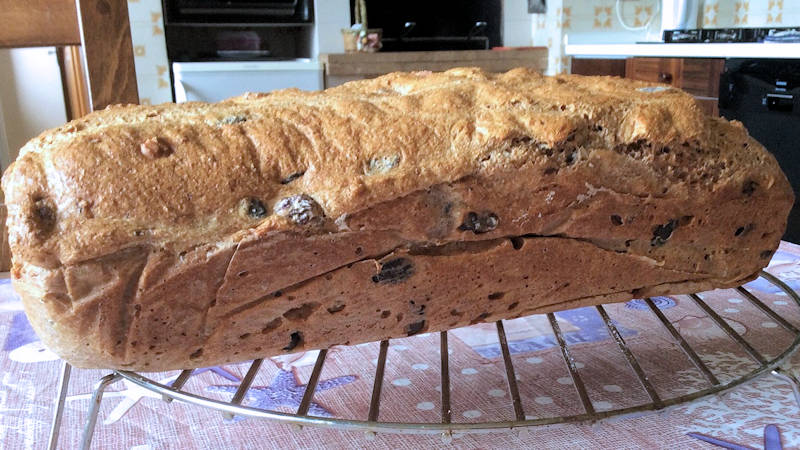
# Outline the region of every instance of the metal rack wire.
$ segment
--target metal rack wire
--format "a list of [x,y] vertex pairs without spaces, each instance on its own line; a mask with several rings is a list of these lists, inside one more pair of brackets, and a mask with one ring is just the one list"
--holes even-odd
[[[716,394],[747,382],[766,373],[771,373],[791,384],[795,397],[800,407],[800,379],[780,366],[800,348],[800,331],[744,287],[737,287],[738,293],[794,337],[793,343],[774,358],[768,359],[751,345],[697,294],[688,295],[705,314],[737,344],[759,366],[749,373],[722,383],[688,342],[650,298],[644,299],[645,304],[707,381],[708,387],[688,394],[664,399],[658,394],[641,365],[603,306],[596,306],[597,311],[632,372],[649,397],[649,402],[630,407],[600,411],[595,409],[554,313],[546,314],[584,412],[574,415],[526,419],[503,322],[496,322],[497,333],[503,359],[507,384],[515,418],[509,421],[466,423],[453,423],[451,419],[451,390],[448,345],[448,332],[440,332],[441,413],[439,422],[383,422],[378,419],[389,341],[385,340],[380,343],[374,382],[366,420],[357,420],[312,416],[308,414],[327,355],[327,349],[320,350],[298,409],[294,414],[245,406],[242,402],[262,364],[262,359],[253,360],[230,402],[225,402],[182,390],[193,370],[183,370],[171,385],[164,385],[135,372],[115,371],[100,379],[96,384],[82,438],[82,449],[90,447],[104,391],[110,384],[123,379],[161,395],[166,402],[175,400],[220,411],[226,417],[240,416],[266,419],[303,426],[315,426],[364,431],[373,436],[377,433],[440,434],[447,443],[454,433],[493,432],[563,423],[596,422],[610,418],[666,409]],[[49,448],[54,449],[57,443],[71,371],[69,364],[64,363],[51,431]],[[780,289],[800,307],[800,296],[783,282],[763,270],[759,276]]]

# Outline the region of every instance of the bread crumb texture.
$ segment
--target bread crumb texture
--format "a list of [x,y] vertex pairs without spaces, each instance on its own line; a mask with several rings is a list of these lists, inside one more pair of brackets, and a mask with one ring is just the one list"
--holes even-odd
[[21,294],[35,330],[50,347],[77,366],[154,370],[196,367],[281,353],[396,337],[536,313],[643,296],[733,286],[752,278],[769,260],[783,232],[794,194],[774,158],[737,123],[702,114],[691,96],[679,90],[610,77],[544,76],[524,68],[493,75],[471,67],[440,72],[395,73],[318,92],[291,90],[245,95],[214,104],[196,103],[109,107],[30,140],[3,177],[15,287]]

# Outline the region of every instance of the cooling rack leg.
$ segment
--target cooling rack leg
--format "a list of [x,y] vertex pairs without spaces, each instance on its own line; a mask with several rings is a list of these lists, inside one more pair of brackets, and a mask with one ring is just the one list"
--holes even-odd
[[116,372],[102,377],[96,386],[92,396],[89,413],[84,429],[82,438],[81,449],[86,450],[90,449],[92,439],[103,395],[106,388],[111,384],[117,381],[121,378]]
[[775,376],[787,382],[791,385],[795,399],[800,409],[800,380],[789,370],[779,367],[770,372]]
[[48,450],[55,450],[57,445],[62,418],[71,372],[71,365],[65,361],[62,361],[62,370],[60,375],[56,406],[53,417],[49,439]]

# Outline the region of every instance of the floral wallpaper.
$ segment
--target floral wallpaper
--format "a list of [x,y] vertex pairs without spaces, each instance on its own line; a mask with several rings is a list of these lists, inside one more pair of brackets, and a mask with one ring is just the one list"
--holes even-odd
[[[623,19],[630,27],[642,27],[654,18],[647,30],[635,31],[626,30],[619,21],[616,11],[616,0],[589,1],[585,0],[552,0],[547,3],[547,14],[533,14],[532,25],[533,45],[545,45],[550,49],[548,74],[569,73],[570,60],[564,55],[565,35],[571,43],[626,43],[658,39],[660,24],[659,0],[639,0],[622,2],[620,12]],[[800,0],[751,0],[741,1],[719,0],[704,0],[699,20],[703,28],[746,27],[785,27],[800,26]]]
[[139,97],[141,104],[155,104],[173,101],[170,85],[170,78],[165,40],[162,7],[160,0],[127,0],[130,24]]

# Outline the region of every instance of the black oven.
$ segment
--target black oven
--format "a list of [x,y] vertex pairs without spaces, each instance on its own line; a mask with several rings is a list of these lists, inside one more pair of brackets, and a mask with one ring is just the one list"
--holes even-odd
[[[800,93],[800,59],[727,59],[720,84],[719,107],[721,116],[741,121],[752,136],[767,148],[776,158],[789,180],[794,190],[796,198],[800,199]],[[784,240],[800,244],[800,206],[797,201],[789,216],[788,225]]]
[[288,23],[308,23],[313,20],[310,0],[163,0],[166,23]]

